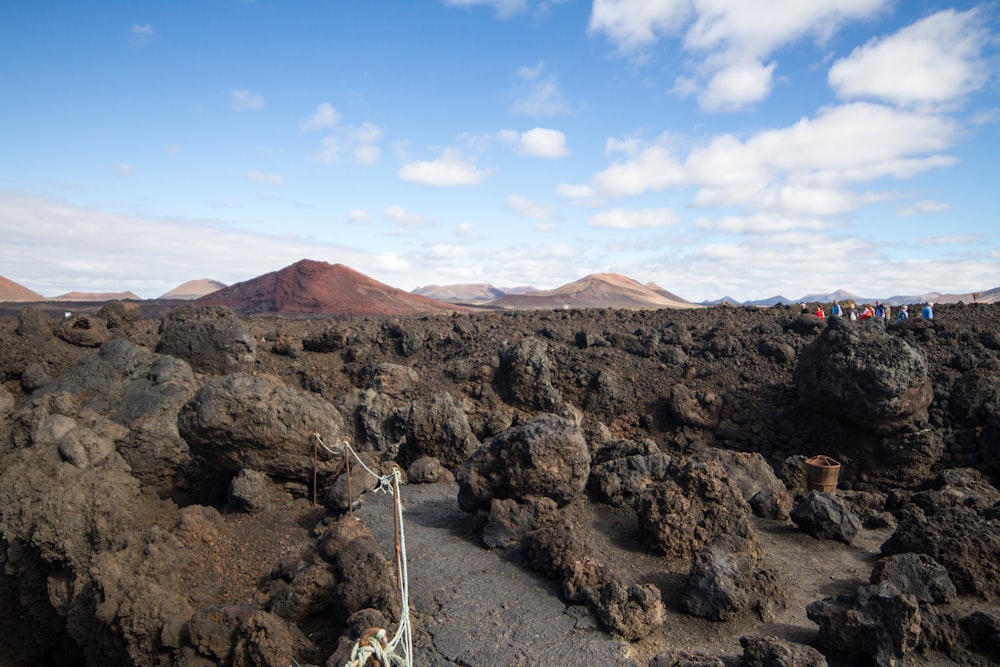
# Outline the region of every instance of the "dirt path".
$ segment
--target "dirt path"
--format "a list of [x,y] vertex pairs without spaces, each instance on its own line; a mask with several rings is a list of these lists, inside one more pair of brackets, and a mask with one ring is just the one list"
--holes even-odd
[[[457,485],[403,485],[402,490],[411,603],[417,628],[416,665],[551,665],[555,664],[644,665],[653,657],[668,648],[705,652],[735,664],[742,651],[738,639],[744,634],[771,635],[807,644],[815,638],[818,627],[806,618],[805,606],[814,600],[849,591],[867,580],[879,548],[890,531],[862,531],[852,545],[816,540],[801,533],[790,523],[756,520],[754,526],[767,554],[764,565],[784,582],[788,604],[770,623],[752,617],[721,623],[692,617],[679,611],[678,604],[689,564],[652,555],[635,541],[635,524],[627,512],[587,502],[572,508],[596,559],[616,565],[627,580],[656,583],[663,591],[668,610],[666,623],[643,641],[631,645],[603,633],[585,608],[561,603],[554,583],[505,560],[483,547],[468,527],[468,517],[456,507]],[[355,514],[370,527],[389,558],[394,537],[390,497],[368,494]]]

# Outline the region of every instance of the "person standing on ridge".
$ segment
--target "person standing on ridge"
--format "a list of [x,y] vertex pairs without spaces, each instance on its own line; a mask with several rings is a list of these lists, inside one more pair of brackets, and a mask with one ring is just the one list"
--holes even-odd
[[909,318],[908,307],[905,303],[901,308],[897,315],[896,322],[898,323]]
[[833,304],[831,311],[831,317],[840,317],[843,315],[843,311],[838,301],[834,299]]
[[921,312],[921,317],[925,319],[934,319],[933,307],[934,305],[931,301],[924,306]]

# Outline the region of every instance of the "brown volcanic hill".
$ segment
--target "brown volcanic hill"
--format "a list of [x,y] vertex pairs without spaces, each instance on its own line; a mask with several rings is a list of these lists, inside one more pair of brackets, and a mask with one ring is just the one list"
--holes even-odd
[[212,293],[226,287],[225,284],[215,280],[207,279],[197,279],[188,281],[162,295],[160,299],[192,300]]
[[307,313],[314,314],[388,315],[410,315],[431,312],[465,310],[464,308],[406,292],[379,282],[347,266],[304,259],[283,269],[232,285],[195,300],[196,304],[225,306],[238,315]]
[[424,296],[440,301],[457,302],[478,302],[494,300],[505,295],[505,292],[489,284],[478,283],[474,284],[431,285],[415,288],[411,293]]
[[671,299],[623,275],[612,273],[597,273],[552,290],[541,291],[522,295],[507,295],[489,303],[493,306],[513,309],[596,308],[646,309],[669,308],[700,308],[701,306],[677,299]]
[[139,296],[130,291],[109,293],[92,293],[74,291],[47,299],[50,301],[70,301],[93,302],[124,300],[134,300],[138,301],[143,300]]
[[0,302],[25,302],[44,301],[45,297],[40,294],[4,277],[0,276]]
[[649,289],[672,301],[684,302],[691,303],[686,300],[671,292],[665,289],[653,282],[649,282],[644,286]]

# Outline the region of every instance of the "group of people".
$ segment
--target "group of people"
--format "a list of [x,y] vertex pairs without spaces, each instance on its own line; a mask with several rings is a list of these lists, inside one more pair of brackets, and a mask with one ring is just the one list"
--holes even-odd
[[[861,321],[873,318],[886,323],[891,319],[891,307],[877,300],[875,306],[868,304],[861,308],[860,314],[852,305],[846,317],[853,321]],[[921,309],[921,317],[925,319],[934,319],[933,303],[928,303]],[[831,310],[831,317],[844,317],[844,311],[838,300],[834,300]],[[910,318],[908,307],[905,303],[899,310],[895,319],[897,323]],[[818,304],[813,314],[821,320],[826,320],[826,314],[821,305]],[[808,312],[807,306],[802,304],[803,313]]]

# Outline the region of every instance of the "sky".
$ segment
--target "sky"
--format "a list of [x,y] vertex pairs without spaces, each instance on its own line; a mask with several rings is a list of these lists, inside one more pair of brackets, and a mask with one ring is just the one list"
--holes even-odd
[[688,300],[790,298],[842,289],[863,296],[964,293],[1000,287],[1000,3],[917,0],[390,0],[344,1],[214,0],[0,1],[0,275],[42,294],[128,291],[153,299],[189,280],[207,278],[232,285],[307,259],[343,264],[397,288],[472,283],[552,289],[592,273],[611,272],[658,285]]

